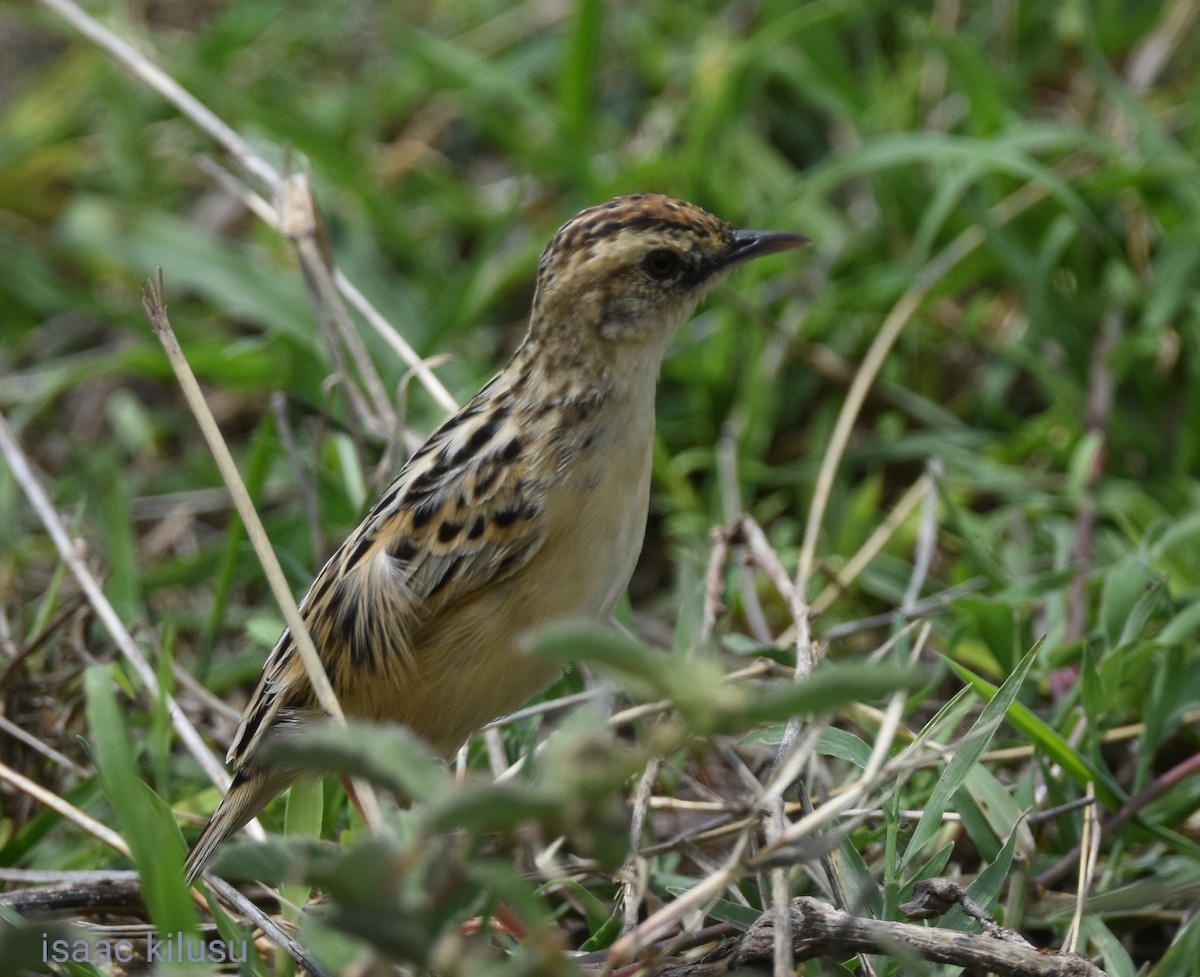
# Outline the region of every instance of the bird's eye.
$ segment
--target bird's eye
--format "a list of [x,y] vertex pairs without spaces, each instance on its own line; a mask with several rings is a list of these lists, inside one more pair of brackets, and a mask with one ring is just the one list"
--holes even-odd
[[681,265],[681,259],[677,252],[666,249],[660,249],[649,252],[642,262],[642,268],[652,277],[659,280],[664,280],[674,275],[679,269]]

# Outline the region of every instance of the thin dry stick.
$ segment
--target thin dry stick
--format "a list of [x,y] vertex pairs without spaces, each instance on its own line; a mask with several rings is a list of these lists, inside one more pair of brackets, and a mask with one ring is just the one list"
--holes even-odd
[[[278,606],[282,612],[321,708],[337,723],[345,726],[345,718],[320,658],[294,600],[267,536],[227,446],[172,330],[162,298],[162,278],[160,269],[155,280],[143,291],[143,305],[176,375],[177,379],[234,502]],[[382,817],[374,791],[356,781],[355,788],[369,828],[374,831],[381,827]]]
[[[680,922],[690,912],[708,907],[727,886],[758,865],[771,865],[778,855],[840,816],[861,797],[874,790],[879,782],[905,766],[901,760],[888,764],[886,758],[902,714],[904,696],[897,694],[890,704],[885,724],[877,737],[872,754],[860,779],[845,794],[791,825],[778,841],[751,857],[747,855],[754,819],[746,819],[737,835],[733,850],[720,868],[706,876],[694,887],[644,920],[633,932],[621,937],[610,949],[608,958],[611,966],[632,959]],[[914,653],[918,656],[931,627],[926,623],[916,642]]]
[[[972,225],[960,233],[917,274],[912,284],[892,308],[871,345],[849,388],[821,463],[811,503],[796,574],[797,590],[804,595],[814,565],[817,540],[832,490],[834,477],[867,394],[892,348],[932,287],[986,240],[986,234],[980,225]],[[996,224],[1004,224],[1048,195],[1051,190],[1042,183],[1030,182],[991,207],[987,217]],[[1068,178],[1086,171],[1093,164],[1079,155],[1063,162],[1056,171]]]
[[212,179],[215,184],[257,216],[261,221],[279,233],[283,233],[280,216],[272,204],[261,195],[255,192],[233,173],[211,157],[201,154],[193,157],[197,168]]
[[[70,0],[38,0],[46,7],[62,18],[83,36],[111,55],[133,75],[175,107],[178,111],[227,150],[249,174],[261,181],[275,194],[283,184],[283,178],[267,161],[257,154],[241,136],[143,54],[103,26]],[[421,358],[342,273],[338,270],[334,276],[338,289],[417,376],[436,401],[449,413],[457,408],[457,403]],[[281,226],[276,214],[268,223],[277,229]]]
[[276,393],[271,396],[270,405],[276,424],[276,429],[286,457],[292,470],[293,482],[297,489],[308,526],[313,554],[319,560],[325,552],[326,545],[320,522],[316,494],[312,480],[307,477],[300,452],[288,418],[286,396],[281,393]]
[[705,575],[705,585],[700,639],[702,643],[711,639],[714,633],[717,619],[724,610],[721,600],[724,592],[725,572],[730,553],[730,533],[721,527],[713,527],[709,535],[712,548]]
[[416,376],[437,403],[449,414],[458,409],[458,403],[432,371],[428,362],[421,358],[340,269],[334,271],[334,280],[338,289],[351,305]]
[[[815,663],[808,626],[809,612],[800,589],[795,586],[757,523],[747,515],[739,521],[741,532],[747,543],[751,557],[767,574],[788,606],[796,636],[796,663],[792,681],[801,682],[810,675]],[[807,759],[807,752],[797,749],[802,723],[798,717],[792,717],[788,722],[773,765],[772,776],[782,768],[787,770],[786,780],[782,775],[776,782],[783,784],[776,794],[765,790],[764,831],[767,847],[773,846],[787,833],[788,825],[782,792],[794,782],[804,810],[807,814],[812,808],[807,788],[799,777],[800,765],[792,767],[787,760],[797,764]],[[789,870],[785,865],[770,869],[770,899],[775,920],[775,955],[774,972],[777,977],[787,977],[794,969],[790,908],[791,900]],[[833,857],[824,852],[819,859],[840,907],[846,903]],[[862,959],[865,972],[874,975],[869,961]]]
[[1125,72],[1127,83],[1133,94],[1139,95],[1144,94],[1152,87],[1182,42],[1191,36],[1191,26],[1200,11],[1200,4],[1193,0],[1175,0],[1165,8],[1160,25],[1150,34],[1143,37],[1134,47],[1128,59]]
[[742,856],[749,842],[749,833],[743,833],[738,839],[732,853],[718,870],[706,876],[684,894],[667,904],[647,918],[633,931],[620,937],[609,950],[608,959],[611,967],[634,958],[680,922],[688,913],[698,909],[707,909],[720,895],[729,884],[736,882],[741,873]]
[[906,615],[915,607],[929,570],[936,547],[938,526],[937,515],[937,483],[944,471],[940,458],[932,458],[927,461],[925,474],[926,492],[912,571],[909,582],[901,603],[901,611]]
[[[748,546],[748,558],[763,571],[783,599],[794,622],[807,618],[808,614],[800,595],[778,555],[771,546],[759,524],[750,515],[742,515],[733,528],[739,531]],[[797,640],[797,678],[803,678],[811,674],[813,664],[811,647],[801,647]]]
[[849,586],[870,563],[905,522],[925,496],[929,486],[929,476],[924,472],[909,488],[853,556],[835,576],[832,582],[811,601],[810,615],[815,618],[827,611]]
[[638,912],[646,887],[646,867],[639,855],[641,834],[647,817],[653,787],[658,775],[661,758],[653,757],[646,766],[633,799],[633,808],[629,832],[630,854],[622,868],[623,887],[623,912],[622,935],[631,934],[637,925]]
[[[870,756],[858,780],[846,791],[790,825],[787,831],[777,842],[760,852],[760,857],[770,853],[769,849],[781,848],[798,841],[829,823],[846,809],[857,805],[860,800],[870,793],[891,767],[900,767],[902,758],[890,766],[886,761],[903,713],[904,695],[898,692],[890,700]],[[915,641],[912,653],[914,660],[919,656],[931,632],[931,625],[925,621]]]
[[281,178],[267,162],[251,149],[250,145],[228,125],[139,51],[108,30],[69,0],[38,0],[46,7],[68,22],[76,31],[111,55],[132,74],[172,104],[198,127],[230,152],[248,172],[274,190],[281,184]]
[[[902,958],[909,954],[926,960],[957,965],[976,973],[993,973],[1007,977],[1105,977],[1105,973],[1084,958],[1059,955],[999,939],[926,926],[866,919],[837,910],[813,898],[799,898],[794,903],[797,930],[796,955],[803,960],[829,955],[840,956],[853,952],[889,955]],[[725,963],[726,971],[754,965],[755,954],[746,952],[752,942],[763,947],[769,944],[770,935],[760,932],[769,921],[763,918],[743,937],[742,952],[735,952],[733,960]],[[693,970],[693,977],[707,972]],[[672,972],[661,971],[665,977]]]
[[206,882],[225,904],[234,908],[261,930],[272,943],[281,948],[313,977],[331,977],[328,971],[319,964],[300,943],[280,926],[273,918],[258,907],[244,894],[223,879],[207,874]]
[[494,777],[498,776],[510,767],[506,751],[503,736],[497,726],[487,728],[484,732],[484,740],[489,760],[489,765]]
[[58,814],[127,858],[132,858],[131,852],[121,836],[72,805],[56,794],[22,775],[0,761],[0,779]]
[[765,779],[758,789],[758,795],[755,799],[756,806],[763,809],[774,802],[780,800],[798,778],[811,759],[816,749],[821,730],[813,724],[809,724],[808,729],[796,739],[787,753],[781,757],[777,756]]
[[[58,814],[111,848],[127,859],[133,860],[132,853],[122,837],[107,826],[97,821],[61,797],[0,762],[0,779]],[[204,897],[198,892],[192,890],[191,899],[202,909],[206,908]]]
[[[791,894],[790,879],[790,866],[777,866],[769,869],[768,874],[771,906],[774,917],[774,939],[773,972],[776,977],[791,977],[795,968],[793,946],[792,919],[790,909]],[[764,838],[767,846],[775,845],[786,832],[787,822],[782,796],[774,798],[769,804],[763,820]]]
[[831,627],[822,636],[827,644],[861,632],[899,623],[912,623],[947,611],[955,601],[984,589],[987,582],[983,577],[977,577],[960,584],[935,593],[929,597],[917,602],[908,612],[902,612],[899,608]]
[[[1195,754],[1157,777],[1127,801],[1115,812],[1104,820],[1099,830],[1102,835],[1110,834],[1126,821],[1140,812],[1153,800],[1181,782],[1200,773],[1200,754]],[[1036,876],[1035,881],[1042,886],[1051,886],[1069,870],[1075,859],[1081,857],[1081,846],[1077,844],[1052,866]],[[1137,736],[1142,734],[1141,724],[1112,731],[1122,733],[1121,738],[1132,738],[1125,734],[1130,730],[1138,730]],[[1101,737],[1101,742],[1112,742],[1115,738],[1106,735]],[[1194,713],[1191,721],[1197,721]]]
[[348,382],[346,386],[351,403],[364,426],[380,437],[391,437],[397,426],[392,404],[384,389],[383,382],[341,300],[331,274],[332,259],[323,245],[323,235],[308,173],[296,173],[287,178],[277,206],[283,232],[292,243],[303,273],[312,307],[340,371],[350,381],[351,374],[342,361],[342,348],[348,352],[370,405],[364,402],[355,386]]
[[4,456],[14,477],[54,543],[62,560],[74,576],[96,614],[122,655],[129,663],[149,693],[165,702],[171,722],[183,743],[215,785],[224,791],[231,781],[228,773],[207,747],[193,725],[171,696],[160,688],[156,673],[135,643],[76,547],[59,516],[37,479],[5,417],[0,413],[0,451]]
[[0,714],[0,730],[18,740],[45,757],[65,768],[81,779],[86,778],[89,774],[71,759],[12,722],[6,717]]
[[1095,784],[1089,779],[1086,786],[1085,799],[1089,802],[1084,810],[1083,832],[1080,845],[1081,851],[1075,909],[1072,920],[1062,945],[1063,952],[1076,953],[1082,933],[1082,922],[1087,903],[1087,894],[1091,892],[1098,861],[1102,832],[1095,803]]
[[0,653],[6,660],[2,670],[0,670],[0,676],[7,672],[13,662],[17,660],[21,655],[13,639],[8,620],[5,615],[0,614]]
[[971,250],[954,244],[965,242],[970,232],[977,231],[978,241],[973,241],[971,249],[983,241],[983,234],[973,227],[968,229],[929,264],[891,310],[871,345],[847,393],[818,473],[801,548],[796,577],[796,588],[802,593],[806,592],[815,558],[817,540],[832,490],[834,477],[867,394],[887,356],[923,300],[927,290]]

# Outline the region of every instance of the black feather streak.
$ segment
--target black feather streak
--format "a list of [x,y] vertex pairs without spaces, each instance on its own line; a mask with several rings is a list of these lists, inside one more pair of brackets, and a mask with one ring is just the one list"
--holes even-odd
[[499,473],[498,466],[492,465],[487,468],[481,470],[472,487],[473,496],[476,501],[481,500],[494,483]]
[[521,509],[509,509],[507,510],[500,510],[495,513],[493,517],[493,521],[498,528],[505,528],[514,523],[521,514]]
[[439,506],[435,505],[422,505],[412,510],[411,516],[413,528],[420,528],[428,524],[439,510]]
[[516,552],[503,559],[497,567],[497,576],[502,576],[519,563],[524,558],[530,547],[527,545]]
[[376,502],[370,511],[372,515],[390,509],[398,494],[400,489],[400,482],[397,480],[390,485]]
[[432,597],[445,587],[455,575],[463,561],[463,556],[459,555],[448,566],[436,584],[428,591],[428,596]]
[[333,583],[335,578],[332,574],[323,574],[319,581],[319,585],[312,592],[305,602],[306,607],[314,607],[319,605]]
[[388,552],[391,557],[401,563],[408,563],[417,555],[417,548],[408,538],[402,537],[389,547]]
[[475,456],[495,435],[498,429],[511,411],[511,406],[507,404],[501,404],[490,414],[470,436],[461,449],[455,456],[456,461]]
[[346,563],[346,570],[349,571],[357,567],[367,552],[374,545],[374,537],[370,535],[364,535],[359,541]]
[[439,489],[439,481],[444,468],[444,464],[435,464],[415,478],[410,485],[406,494],[406,501],[411,502],[423,501]]

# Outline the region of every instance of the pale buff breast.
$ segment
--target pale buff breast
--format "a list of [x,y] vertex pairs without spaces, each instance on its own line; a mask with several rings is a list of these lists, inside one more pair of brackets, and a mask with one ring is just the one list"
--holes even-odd
[[516,709],[559,674],[559,667],[526,652],[525,639],[536,628],[562,620],[606,620],[628,583],[641,550],[648,507],[653,426],[652,413],[647,423],[639,419],[619,437],[625,450],[615,455],[602,430],[572,465],[568,491],[554,493],[545,510],[548,537],[533,559],[511,578],[487,588],[450,609],[412,637],[417,674],[407,677],[400,701],[392,691],[381,688],[375,706],[376,718],[405,723],[425,738],[438,753],[448,757],[480,726],[481,717],[496,718]]

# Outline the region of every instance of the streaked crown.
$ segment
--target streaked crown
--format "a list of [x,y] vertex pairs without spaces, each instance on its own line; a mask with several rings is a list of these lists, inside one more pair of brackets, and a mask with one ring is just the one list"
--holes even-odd
[[742,231],[695,205],[660,194],[638,194],[620,197],[587,209],[563,225],[541,255],[531,334],[592,323],[602,338],[620,340],[656,335],[673,330],[723,274],[746,259],[807,243],[806,239],[790,233]]

